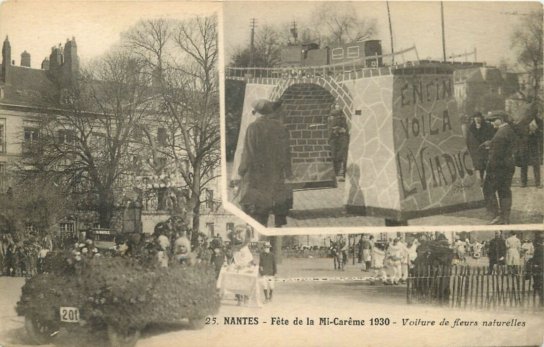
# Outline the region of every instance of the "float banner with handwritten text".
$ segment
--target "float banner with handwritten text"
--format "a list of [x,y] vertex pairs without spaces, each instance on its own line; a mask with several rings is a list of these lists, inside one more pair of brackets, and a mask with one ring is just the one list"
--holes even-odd
[[421,73],[396,75],[393,82],[393,126],[397,173],[401,202],[400,207],[402,211],[415,211],[457,205],[482,200],[482,194],[474,168],[461,129],[461,125],[454,95],[454,86],[452,73]]
[[353,96],[353,111],[350,121],[350,140],[346,181],[345,204],[349,212],[353,213],[386,217],[396,219],[409,219],[427,215],[441,214],[451,210],[465,209],[481,205],[483,198],[477,173],[474,169],[462,131],[454,94],[453,73],[447,64],[435,64],[429,66],[423,65],[407,68],[393,68],[390,74],[359,79],[346,84]]

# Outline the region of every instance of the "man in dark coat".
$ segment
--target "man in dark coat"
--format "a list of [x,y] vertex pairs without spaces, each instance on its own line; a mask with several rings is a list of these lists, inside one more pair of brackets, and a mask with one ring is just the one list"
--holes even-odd
[[441,233],[438,233],[435,240],[431,241],[429,246],[430,252],[429,260],[431,267],[431,276],[434,280],[438,290],[432,292],[431,296],[441,304],[446,304],[449,302],[450,290],[450,278],[447,274],[452,265],[453,255],[453,250],[449,247],[449,243],[445,235]]
[[536,187],[540,186],[540,163],[542,155],[542,121],[538,116],[539,111],[537,103],[533,97],[529,95],[526,100],[527,102],[519,111],[516,122],[512,125],[518,137],[517,144],[514,157],[516,165],[521,168],[521,184],[523,188],[527,186],[528,167],[532,165]]
[[544,305],[544,288],[543,284],[544,276],[544,254],[543,233],[541,232],[535,236],[534,245],[535,249],[531,264],[532,265],[530,270],[533,275],[533,288],[540,299],[540,306]]
[[493,137],[489,142],[489,154],[483,190],[484,196],[488,209],[494,216],[490,224],[509,224],[512,201],[511,183],[515,169],[513,154],[514,149],[517,139],[513,129],[506,121],[508,116],[503,113],[498,113],[488,117],[497,131]]
[[520,139],[519,158],[521,169],[521,183],[522,187],[527,187],[528,177],[528,167],[532,166],[533,169],[534,181],[536,187],[540,187],[541,183],[540,170],[540,164],[542,156],[543,127],[543,123],[541,119],[536,116],[527,127],[525,135]]
[[329,118],[329,142],[335,175],[340,176],[339,181],[343,181],[345,178],[345,174],[349,142],[349,136],[346,118],[343,112],[338,104],[335,104],[333,109]]
[[426,298],[429,300],[444,304],[448,303],[450,293],[449,284],[449,276],[446,276],[452,264],[453,256],[453,252],[449,245],[448,241],[444,234],[438,233],[435,239],[428,241],[425,235],[420,236],[420,244],[416,250],[417,254],[412,272],[412,277],[414,277],[414,289],[418,296]]
[[240,205],[245,212],[266,227],[270,213],[275,214],[277,227],[286,224],[286,216],[292,202],[291,191],[284,181],[292,176],[289,134],[288,129],[279,121],[279,110],[281,103],[260,99],[253,104],[253,113],[263,115],[248,126],[246,133],[243,152],[238,172],[241,178],[240,195]]
[[494,127],[483,118],[481,112],[476,112],[473,116],[473,118],[468,130],[467,137],[467,144],[473,163],[475,169],[479,171],[481,182],[483,182],[488,158],[488,149],[481,145],[484,143],[492,139],[495,133]]
[[496,230],[495,234],[495,238],[489,242],[488,256],[489,260],[489,273],[492,273],[494,268],[495,264],[504,264],[506,253],[506,247],[505,240],[501,236],[501,232]]

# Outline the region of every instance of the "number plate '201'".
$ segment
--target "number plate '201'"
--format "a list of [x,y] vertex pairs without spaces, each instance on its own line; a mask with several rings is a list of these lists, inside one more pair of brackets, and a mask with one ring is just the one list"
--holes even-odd
[[75,307],[61,307],[60,310],[60,320],[63,322],[70,322],[74,323],[79,322],[79,309]]

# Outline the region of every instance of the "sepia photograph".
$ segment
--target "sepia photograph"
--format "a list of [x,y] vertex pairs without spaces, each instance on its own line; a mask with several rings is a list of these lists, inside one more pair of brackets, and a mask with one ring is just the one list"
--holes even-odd
[[[0,32],[2,47],[0,82],[0,305],[0,346],[50,345],[81,346],[134,346],[147,326],[175,326],[174,331],[203,329],[203,319],[218,312],[220,306],[213,263],[221,267],[220,256],[209,245],[211,241],[227,237],[241,221],[223,209],[220,194],[220,110],[218,64],[218,29],[221,7],[219,3],[158,2],[6,1],[0,6]],[[165,345],[172,337],[163,332],[161,339]]]
[[47,0],[8,0],[0,3],[0,332],[0,347],[59,346],[71,347],[256,346],[536,346],[544,344],[544,234],[541,175],[543,134],[542,129],[542,4],[534,2],[346,2]]
[[[526,231],[519,232],[483,231],[339,234],[283,236],[282,250],[273,263],[268,260],[270,252],[277,252],[266,239],[255,248],[248,246],[259,263],[263,291],[243,295],[242,274],[230,274],[231,269],[221,273],[218,280],[224,307],[248,307],[243,314],[254,315],[272,325],[301,324],[312,332],[303,335],[308,346],[344,345],[409,346],[457,345],[464,346],[537,345],[542,341],[543,267],[543,231]],[[371,330],[378,326],[385,329],[389,326],[391,331],[362,332],[363,326]],[[422,341],[423,335],[439,338],[431,342]],[[293,342],[303,333],[291,331]],[[224,315],[224,324],[230,321],[231,317]],[[506,331],[500,327],[517,326]],[[337,328],[333,334],[326,330]],[[462,329],[468,325],[475,329]],[[424,330],[433,325],[432,331]],[[236,281],[229,276],[238,276]],[[427,317],[441,317],[436,320]],[[290,317],[284,320],[278,317]]]
[[270,227],[325,227],[541,224],[543,220],[541,180],[542,146],[542,6],[535,2],[282,2],[273,4],[260,2],[225,2],[224,7],[225,75],[225,131],[228,196],[229,205],[262,225]]

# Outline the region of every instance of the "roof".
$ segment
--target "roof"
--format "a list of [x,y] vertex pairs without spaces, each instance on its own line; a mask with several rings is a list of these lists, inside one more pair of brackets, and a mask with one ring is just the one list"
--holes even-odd
[[455,71],[454,74],[454,78],[455,82],[484,82],[484,79],[482,75],[481,70],[478,66],[477,68],[473,68],[461,69]]
[[503,79],[502,74],[500,70],[496,68],[482,68],[482,74],[485,81],[491,84],[500,85],[503,81]]
[[59,89],[47,75],[48,71],[17,66],[9,66],[7,76],[6,82],[0,82],[0,86],[4,91],[4,96],[0,101],[0,103],[28,106],[38,106],[48,104],[48,99]]

